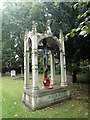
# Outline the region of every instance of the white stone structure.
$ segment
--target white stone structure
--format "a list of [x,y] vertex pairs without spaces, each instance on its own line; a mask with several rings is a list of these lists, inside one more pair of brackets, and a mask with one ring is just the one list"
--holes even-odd
[[[24,44],[24,88],[22,97],[22,101],[25,105],[33,110],[34,110],[48,106],[54,103],[56,103],[60,101],[70,97],[70,91],[69,91],[67,86],[66,71],[65,53],[64,42],[62,32],[61,30],[60,33],[59,40],[57,37],[53,36],[53,34],[50,27],[50,22],[48,19],[47,24],[47,30],[46,32],[42,34],[37,32],[37,25],[34,21],[32,27],[32,31],[26,31],[25,35]],[[48,47],[52,48],[51,51],[51,82],[53,85],[53,89],[49,89],[45,90],[44,88],[39,88],[38,83],[38,47],[39,43],[43,41],[45,39],[46,39],[48,46]],[[58,46],[60,51],[61,75],[61,83],[60,85],[56,85],[55,82],[55,72],[54,55],[54,50],[56,46]],[[30,88],[29,73],[29,49],[31,46],[32,43],[32,89]]]
[[15,77],[16,76],[16,72],[17,71],[13,70],[11,72],[11,77]]

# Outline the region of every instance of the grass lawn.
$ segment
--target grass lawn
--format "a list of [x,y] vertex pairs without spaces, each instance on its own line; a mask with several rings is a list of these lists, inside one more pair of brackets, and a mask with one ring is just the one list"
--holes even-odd
[[[13,78],[9,77],[4,77],[3,75],[2,80],[2,118],[87,118],[88,116],[88,86],[84,84],[75,84],[68,87],[71,89],[71,99],[66,101],[67,102],[60,103],[56,105],[43,109],[39,110],[32,112],[34,111],[29,111],[27,108],[22,106],[21,101],[22,97],[22,93],[24,82],[21,80],[13,80]],[[39,79],[40,87],[42,84],[43,76],[41,75],[39,75]],[[61,77],[57,75],[56,78],[57,83],[59,83],[59,81],[58,77]]]

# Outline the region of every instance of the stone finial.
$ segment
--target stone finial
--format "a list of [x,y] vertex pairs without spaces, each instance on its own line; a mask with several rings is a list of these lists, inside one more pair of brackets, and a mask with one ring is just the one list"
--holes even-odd
[[37,31],[37,27],[36,29],[37,25],[37,24],[34,20],[32,23],[32,32],[35,34]]
[[28,29],[26,29],[25,34],[24,41],[27,41],[28,31]]
[[47,29],[46,33],[48,34],[52,34],[50,26],[51,22],[49,19],[47,22],[47,26],[46,31]]
[[28,29],[26,29],[25,34],[27,37],[28,33]]

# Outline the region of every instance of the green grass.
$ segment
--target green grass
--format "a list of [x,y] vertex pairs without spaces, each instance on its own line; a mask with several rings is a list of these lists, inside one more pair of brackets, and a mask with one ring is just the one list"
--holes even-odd
[[[66,101],[67,102],[60,103],[56,105],[43,109],[32,112],[32,111],[30,112],[27,108],[22,106],[21,101],[22,97],[22,93],[24,82],[25,81],[14,80],[10,77],[4,77],[3,75],[2,80],[2,117],[5,118],[87,118],[88,116],[88,102],[87,104],[88,97],[87,92],[88,88],[87,85],[75,84],[71,86],[70,85],[71,93],[71,99]],[[39,85],[42,86],[43,76],[41,75],[39,75]],[[59,75],[56,76],[57,82],[55,83],[59,83],[60,80],[58,79]]]

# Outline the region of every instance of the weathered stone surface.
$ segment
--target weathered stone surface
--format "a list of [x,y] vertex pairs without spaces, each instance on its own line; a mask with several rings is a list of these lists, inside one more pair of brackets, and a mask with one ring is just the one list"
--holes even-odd
[[[62,32],[61,30],[60,33],[59,40],[57,37],[53,36],[50,26],[50,21],[48,21],[47,24],[47,29],[45,33],[38,33],[37,30],[37,25],[34,21],[33,24],[31,33],[30,31],[28,32],[26,31],[24,42],[24,88],[22,97],[22,101],[27,107],[32,109],[33,110],[39,109],[45,107],[46,107],[55,103],[57,103],[68,98],[70,98],[70,91],[68,89],[67,85],[66,70],[65,53],[64,42]],[[41,41],[43,41],[44,38],[47,42],[48,47],[49,47],[53,48],[51,50],[51,84],[53,85],[53,89],[47,89],[41,88],[41,90],[38,86],[38,46]],[[61,70],[61,85],[55,85],[55,67],[54,58],[54,54],[53,50],[57,47],[55,46],[58,46],[60,51],[60,64]],[[29,48],[31,45],[31,41],[32,43],[32,89],[30,88],[29,73]]]
[[11,77],[15,77],[16,76],[16,72],[17,71],[13,70],[11,72]]
[[73,82],[73,80],[72,73],[68,72],[67,73],[67,84],[72,84]]
[[[40,89],[34,92],[31,91],[33,90],[23,90],[24,95],[24,99],[22,101],[27,107],[33,110],[34,110],[46,107],[50,105],[54,105],[52,104],[57,103],[63,100],[70,98],[70,90],[68,90],[68,87],[62,87],[55,85],[53,89],[49,89],[45,90],[44,88],[42,89]],[[26,100],[26,96],[28,96],[29,100]]]

